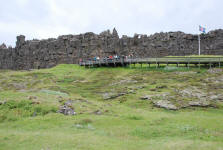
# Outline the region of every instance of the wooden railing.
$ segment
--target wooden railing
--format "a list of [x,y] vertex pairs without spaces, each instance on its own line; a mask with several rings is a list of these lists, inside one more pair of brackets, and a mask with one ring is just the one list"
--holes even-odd
[[221,65],[223,62],[223,57],[163,57],[161,58],[128,58],[112,59],[108,59],[92,60],[84,61],[80,62],[80,65],[83,66],[104,66],[108,65],[125,64],[138,64],[136,63],[143,64],[217,64]]

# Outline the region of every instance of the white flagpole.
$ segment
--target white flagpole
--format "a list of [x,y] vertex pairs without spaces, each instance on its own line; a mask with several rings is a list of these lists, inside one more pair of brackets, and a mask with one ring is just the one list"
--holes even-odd
[[200,50],[201,52],[200,48],[201,50],[200,41],[200,34],[198,34],[198,38],[199,50],[199,57],[200,55]]

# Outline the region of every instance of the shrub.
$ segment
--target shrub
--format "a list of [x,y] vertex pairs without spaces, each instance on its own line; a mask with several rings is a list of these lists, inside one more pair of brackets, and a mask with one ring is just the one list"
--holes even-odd
[[140,116],[133,115],[131,116],[126,117],[131,120],[143,120],[143,118],[144,117]]
[[39,115],[45,115],[49,113],[55,113],[57,110],[58,109],[54,106],[45,105],[41,105],[33,104],[32,101],[25,100],[19,101],[10,100],[5,103],[6,104],[0,105],[0,122],[6,121],[15,121],[19,119],[17,118],[24,117],[29,117]]

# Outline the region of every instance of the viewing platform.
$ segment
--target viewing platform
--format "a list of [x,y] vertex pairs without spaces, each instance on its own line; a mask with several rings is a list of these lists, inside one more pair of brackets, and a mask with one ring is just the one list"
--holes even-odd
[[148,67],[150,67],[150,64],[155,64],[157,68],[158,67],[162,64],[164,64],[168,66],[170,64],[176,64],[176,66],[182,65],[183,64],[187,67],[191,66],[189,65],[194,65],[198,67],[201,67],[201,65],[205,65],[211,67],[217,67],[215,66],[221,67],[221,66],[223,63],[223,57],[163,57],[161,58],[127,58],[111,59],[107,59],[93,60],[83,61],[79,63],[80,66],[91,67],[109,67],[128,66],[132,64],[134,65],[137,64],[148,64]]

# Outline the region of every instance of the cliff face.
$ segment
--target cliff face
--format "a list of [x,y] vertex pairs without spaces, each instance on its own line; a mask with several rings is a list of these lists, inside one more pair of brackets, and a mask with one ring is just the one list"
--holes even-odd
[[[176,56],[190,55],[198,53],[198,39],[197,35],[187,34],[180,32],[157,33],[153,35],[149,36],[145,35],[136,35],[133,37],[124,36],[120,39],[117,32],[115,28],[111,34],[109,30],[105,31],[98,35],[90,32],[88,33],[77,35],[70,35],[60,36],[56,39],[38,40],[25,41],[25,36],[17,36],[16,48],[7,48],[4,44],[0,46],[0,69],[30,69],[47,68],[52,67],[58,64],[64,63],[69,64],[78,63],[80,58],[85,59],[93,58],[94,56],[98,56],[102,57],[116,54],[119,55],[125,55],[134,54],[135,57],[161,57],[169,55]],[[201,53],[204,54],[219,55],[223,55],[223,30],[218,30],[212,31],[207,34],[201,35]]]

